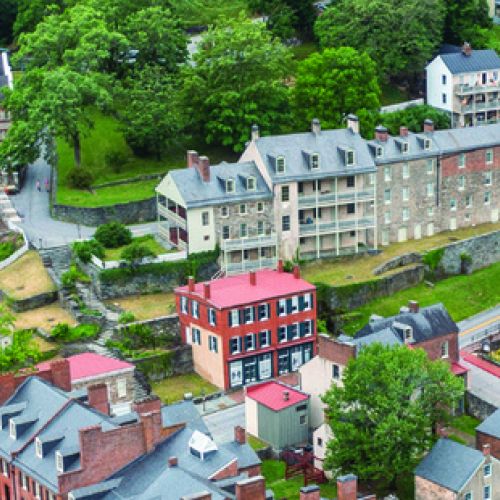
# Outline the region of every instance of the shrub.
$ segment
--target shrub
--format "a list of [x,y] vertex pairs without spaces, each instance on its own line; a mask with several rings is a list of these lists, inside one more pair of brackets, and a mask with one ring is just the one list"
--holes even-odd
[[2,261],[6,259],[15,252],[16,248],[15,244],[13,242],[9,241],[8,242],[4,242],[0,243],[0,261]]
[[122,313],[121,313],[119,317],[118,322],[121,324],[125,324],[134,322],[136,319],[135,315],[132,312],[126,311]]
[[63,287],[68,288],[73,288],[77,282],[86,283],[90,282],[89,276],[84,273],[76,264],[71,264],[70,269],[61,275],[61,280]]
[[130,244],[132,240],[132,233],[126,226],[117,222],[109,222],[111,223],[104,224],[98,227],[95,233],[94,238],[107,248],[118,248],[118,247]]
[[78,242],[73,243],[73,250],[78,258],[83,262],[86,263],[90,262],[92,255],[94,255],[100,259],[103,259],[105,255],[105,251],[104,248],[100,242],[94,239]]
[[68,172],[66,179],[69,186],[73,188],[80,189],[90,189],[93,181],[93,177],[90,171],[86,169],[81,167],[77,168],[75,167]]
[[71,327],[64,323],[57,324],[52,330],[51,335],[52,339],[59,342],[72,342],[77,341],[82,339],[86,339],[95,337],[99,332],[99,328],[97,325],[85,324],[79,325],[75,327]]
[[154,252],[146,245],[138,242],[134,242],[123,250],[121,254],[121,259],[125,260],[133,265],[135,264],[144,258],[148,257],[152,257],[156,256],[155,252]]
[[127,155],[124,151],[118,150],[114,150],[116,151],[111,151],[106,154],[105,159],[106,164],[113,172],[118,173],[122,171],[123,165],[127,163],[128,159]]

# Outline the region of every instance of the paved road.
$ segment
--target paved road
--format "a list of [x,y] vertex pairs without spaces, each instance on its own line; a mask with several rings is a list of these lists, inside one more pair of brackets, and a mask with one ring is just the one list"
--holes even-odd
[[[27,172],[24,185],[20,193],[10,197],[22,221],[19,225],[24,229],[30,241],[37,247],[50,247],[69,243],[78,239],[92,237],[95,228],[55,220],[50,216],[49,205],[49,194],[44,189],[45,180],[50,178],[50,167],[44,160],[40,159],[34,164],[29,166]],[[148,223],[131,226],[132,233],[137,236],[156,232],[156,223]],[[42,192],[37,192],[36,183],[38,179],[42,187]]]
[[234,440],[234,427],[239,426],[245,427],[245,404],[240,404],[224,410],[223,410],[204,416],[203,419],[216,442],[226,442]]
[[500,324],[500,304],[495,307],[482,312],[458,323],[460,331],[459,338],[459,347],[461,349],[470,344],[478,341],[492,333],[492,331],[496,326]]

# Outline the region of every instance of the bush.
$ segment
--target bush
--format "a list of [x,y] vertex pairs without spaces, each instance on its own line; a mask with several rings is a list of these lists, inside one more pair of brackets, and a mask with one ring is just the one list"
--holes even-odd
[[66,180],[69,186],[73,188],[80,189],[90,189],[93,181],[93,177],[90,171],[84,168],[80,167],[81,168],[74,168],[69,171],[67,175]]
[[103,247],[100,242],[94,239],[78,242],[73,243],[73,250],[76,255],[82,262],[87,263],[91,261],[92,254],[101,259],[103,259],[105,255],[105,251]]
[[130,244],[132,240],[132,233],[126,226],[117,222],[109,222],[111,223],[104,224],[98,227],[94,235],[94,238],[107,248],[118,248],[118,247]]
[[121,313],[119,317],[118,322],[121,324],[125,324],[134,322],[136,319],[135,315],[132,312],[126,311],[122,313]]
[[9,241],[8,242],[4,242],[0,243],[0,261],[2,261],[6,259],[12,255],[16,250],[16,246],[13,242]]
[[146,245],[138,242],[134,242],[123,250],[121,254],[121,259],[125,260],[133,265],[138,262],[147,257],[154,257],[157,255]]
[[128,159],[127,155],[124,151],[118,150],[114,150],[116,151],[111,151],[106,154],[105,159],[106,164],[113,172],[118,173],[122,171],[123,165],[127,163]]
[[90,283],[90,278],[75,264],[71,264],[70,269],[61,275],[61,280],[63,287],[68,288],[73,288],[77,282],[84,283]]
[[82,339],[86,339],[95,337],[99,332],[99,328],[97,325],[85,324],[79,325],[75,327],[71,327],[64,323],[57,324],[52,330],[51,335],[52,339],[59,342],[74,342]]

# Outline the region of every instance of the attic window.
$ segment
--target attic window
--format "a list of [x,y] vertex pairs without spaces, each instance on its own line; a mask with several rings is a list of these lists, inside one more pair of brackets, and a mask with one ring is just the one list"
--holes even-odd
[[35,452],[37,457],[41,459],[42,457],[43,459],[43,450],[42,443],[39,437],[37,437],[35,441]]
[[383,153],[383,147],[381,146],[376,146],[376,157],[382,157]]
[[310,168],[313,169],[319,169],[319,154],[317,153],[313,153],[310,158]]
[[15,440],[17,438],[16,425],[13,419],[10,419],[9,422],[9,432],[10,438]]
[[247,179],[247,183],[246,181],[248,191],[255,191],[256,187],[256,184],[255,177],[250,177],[248,178]]
[[355,154],[353,150],[347,150],[345,154],[345,161],[347,166],[353,166],[355,162]]
[[406,142],[402,142],[402,148],[401,146],[402,152],[404,154],[408,153],[409,149],[409,145],[408,142],[404,141]]
[[226,192],[229,193],[233,193],[234,191],[234,180],[232,179],[227,179],[226,182]]
[[285,171],[285,160],[284,156],[278,156],[276,160],[276,172],[279,173],[284,173]]
[[404,329],[404,335],[405,341],[412,341],[413,339],[413,331],[412,327],[409,326]]
[[63,457],[60,451],[59,450],[55,452],[55,454],[56,470],[61,473],[65,472],[64,471],[64,466]]
[[429,139],[424,139],[424,148],[425,150],[429,150],[431,147],[431,140]]

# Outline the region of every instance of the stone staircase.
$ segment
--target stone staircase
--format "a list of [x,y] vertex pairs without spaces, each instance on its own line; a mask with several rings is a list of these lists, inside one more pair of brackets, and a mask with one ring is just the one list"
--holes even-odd
[[70,268],[72,257],[71,248],[67,245],[62,245],[62,246],[40,249],[39,254],[45,267],[58,286],[61,286],[61,276]]

